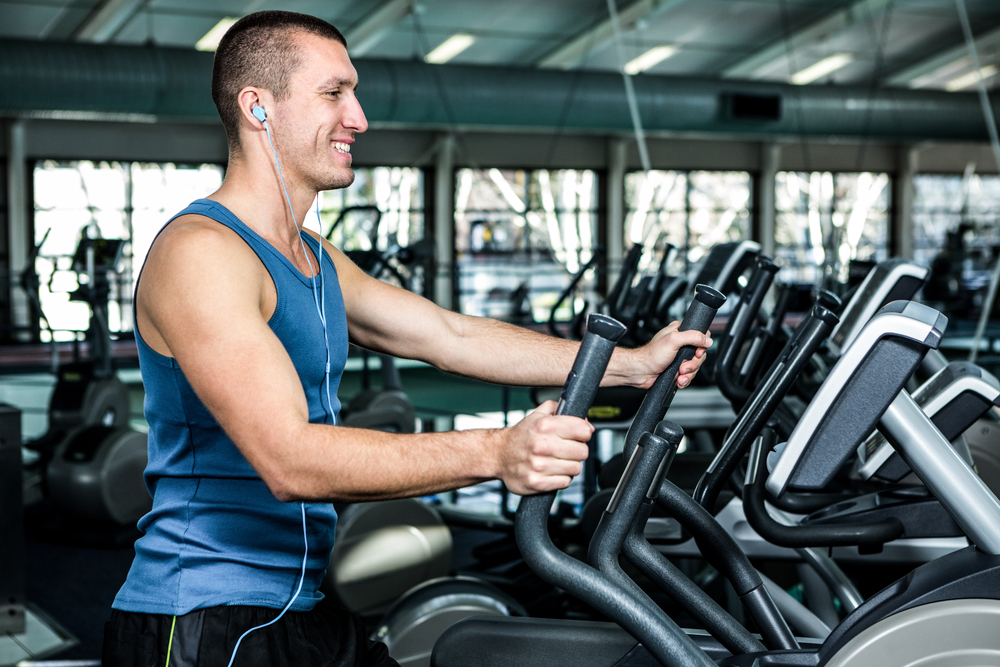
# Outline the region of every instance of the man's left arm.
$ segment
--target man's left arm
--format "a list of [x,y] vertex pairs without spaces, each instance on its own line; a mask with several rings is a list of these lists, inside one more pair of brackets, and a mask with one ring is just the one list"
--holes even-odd
[[[446,310],[415,294],[386,284],[368,276],[333,246],[325,245],[334,260],[343,292],[351,341],[363,347],[396,356],[424,361],[447,372],[498,384],[520,386],[559,386],[566,380],[580,343],[549,336],[496,320],[465,315]],[[678,384],[686,387],[705,359],[705,350],[712,345],[711,336],[697,331],[678,332],[676,322],[656,334],[650,344],[634,349],[616,348],[601,386],[624,385],[648,388],[675,357],[681,347],[690,345],[698,348],[695,357],[681,365]]]

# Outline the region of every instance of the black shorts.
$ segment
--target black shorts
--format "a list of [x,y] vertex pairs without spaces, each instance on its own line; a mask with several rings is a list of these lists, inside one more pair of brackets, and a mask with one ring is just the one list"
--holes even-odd
[[[179,616],[114,611],[105,627],[102,660],[103,667],[227,667],[238,639],[248,629],[272,621],[281,611],[268,608],[240,606],[222,606],[198,610]],[[365,628],[358,616],[324,599],[310,612],[287,612],[278,622],[250,633],[241,642],[232,667],[398,667],[398,663],[388,656],[385,644],[368,640]]]

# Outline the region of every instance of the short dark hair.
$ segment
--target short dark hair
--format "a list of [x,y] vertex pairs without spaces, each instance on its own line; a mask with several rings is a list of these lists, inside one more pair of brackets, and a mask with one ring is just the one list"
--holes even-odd
[[249,14],[232,25],[221,40],[215,54],[212,78],[212,97],[226,132],[232,157],[242,152],[239,134],[241,115],[238,103],[238,93],[249,85],[270,91],[277,101],[286,99],[289,93],[289,76],[301,65],[301,52],[293,40],[294,33],[303,32],[334,40],[346,47],[346,40],[338,29],[324,20],[309,15],[285,11],[269,10]]

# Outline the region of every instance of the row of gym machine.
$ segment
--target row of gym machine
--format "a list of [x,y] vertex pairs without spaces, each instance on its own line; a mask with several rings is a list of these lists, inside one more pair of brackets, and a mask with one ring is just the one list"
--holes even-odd
[[[503,664],[705,664],[705,657],[728,664],[849,664],[862,664],[856,644],[888,646],[890,655],[917,652],[892,664],[954,654],[956,644],[930,638],[926,625],[967,642],[969,655],[997,657],[997,647],[976,642],[976,618],[989,619],[1000,584],[993,571],[999,527],[993,490],[1000,479],[999,434],[993,408],[1000,400],[1000,384],[987,372],[970,364],[946,363],[936,349],[947,324],[943,317],[911,300],[927,277],[925,269],[899,259],[879,264],[844,301],[824,292],[793,330],[785,324],[793,287],[773,284],[777,267],[750,242],[717,246],[692,278],[665,275],[639,276],[633,248],[605,309],[627,325],[598,317],[589,324],[572,387],[563,388],[563,407],[610,427],[630,424],[622,456],[608,462],[588,461],[583,515],[551,514],[540,498],[521,504],[517,517],[477,517],[413,500],[344,508],[325,591],[376,622],[374,632],[402,665]],[[727,294],[731,308],[704,372],[730,402],[737,417],[714,456],[673,456],[683,432],[677,425],[660,424],[673,397],[670,369],[644,398],[608,396],[595,388],[579,389],[600,365],[589,348],[607,348],[612,338],[638,345],[667,320],[671,305],[695,295],[684,326],[706,329]],[[866,601],[842,566],[876,562],[918,569]],[[499,536],[478,553],[480,562],[452,577],[450,528],[492,530]],[[787,562],[806,585],[805,605],[751,566],[749,559]],[[384,422],[368,425],[403,431],[413,426],[396,377]],[[93,267],[93,287],[117,251],[82,242],[80,267]],[[422,257],[423,248],[395,249],[393,253],[370,253],[372,272],[401,269],[399,258]],[[94,462],[100,446],[87,455],[61,456],[65,461]],[[671,617],[700,630],[680,632]],[[900,632],[916,632],[920,640],[900,640]],[[70,439],[64,432],[57,445],[65,450]],[[92,328],[101,303],[94,298]],[[640,585],[617,568],[620,561]],[[480,614],[491,620],[459,621]],[[694,557],[709,564],[692,567]]]
[[[616,305],[606,309],[630,323],[591,314],[578,360],[561,394],[560,410],[595,420],[615,412],[596,385],[616,341],[640,342],[660,325],[665,302],[649,284],[691,300],[682,327],[707,330],[728,296],[730,309],[703,373],[729,401],[736,417],[711,459],[676,453],[684,436],[683,413],[670,422],[677,363],[665,372],[632,413],[621,457],[591,467],[595,487],[578,518],[552,512],[553,494],[522,499],[510,528],[522,560],[499,576],[492,570],[424,582],[398,599],[373,632],[403,665],[881,665],[1000,664],[1000,503],[995,494],[1000,487],[1000,383],[987,371],[967,362],[947,362],[938,350],[948,319],[914,299],[926,279],[927,269],[900,259],[880,263],[844,298],[822,291],[802,318],[786,318],[794,287],[774,283],[779,268],[750,242],[717,246],[692,279],[626,277]],[[786,590],[789,573],[800,582],[794,597]],[[859,575],[879,586],[862,594]],[[622,422],[620,395],[615,397],[616,425]]]

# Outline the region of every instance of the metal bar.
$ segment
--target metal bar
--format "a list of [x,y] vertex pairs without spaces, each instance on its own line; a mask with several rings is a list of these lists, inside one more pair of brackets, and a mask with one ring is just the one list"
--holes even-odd
[[879,429],[911,468],[952,515],[972,542],[981,550],[993,555],[1000,555],[1000,501],[983,481],[965,462],[910,396],[903,390],[884,413],[879,423]]
[[648,173],[651,169],[651,165],[646,141],[639,113],[638,105],[633,86],[631,76],[624,70],[625,60],[622,39],[615,0],[607,0],[619,61],[619,66],[624,82],[628,105],[643,170]]

